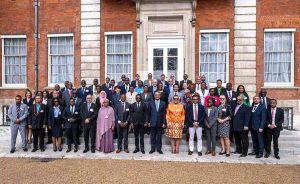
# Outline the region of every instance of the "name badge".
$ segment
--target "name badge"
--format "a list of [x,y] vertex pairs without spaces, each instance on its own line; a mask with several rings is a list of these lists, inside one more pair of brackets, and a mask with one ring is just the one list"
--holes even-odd
[[103,118],[108,119],[108,115],[107,115]]
[[61,112],[59,110],[58,115],[61,115]]
[[128,107],[126,110],[127,111],[129,111]]
[[225,110],[227,109],[222,109],[223,112],[227,111]]
[[19,109],[22,111],[25,109],[21,108]]
[[45,111],[43,110],[39,111],[42,113]]
[[236,98],[233,98],[233,100],[236,100]]
[[130,96],[129,99],[132,99],[132,96]]
[[93,112],[95,110],[91,109],[90,108],[90,112]]
[[87,92],[89,92],[89,90],[84,90]]
[[244,100],[247,100],[247,97],[245,97]]
[[78,114],[78,112],[74,112],[74,114]]

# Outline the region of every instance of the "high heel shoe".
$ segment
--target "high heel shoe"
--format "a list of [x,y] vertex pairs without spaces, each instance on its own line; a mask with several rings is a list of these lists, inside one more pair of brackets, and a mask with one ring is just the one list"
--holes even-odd
[[220,152],[219,155],[223,155],[227,152],[223,151],[225,152]]

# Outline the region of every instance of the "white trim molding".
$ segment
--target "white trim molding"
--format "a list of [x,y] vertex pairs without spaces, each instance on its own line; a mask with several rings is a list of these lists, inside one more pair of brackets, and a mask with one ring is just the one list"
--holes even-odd
[[64,33],[60,34],[47,34],[48,39],[50,37],[74,37],[74,34],[72,33]]
[[27,38],[26,35],[0,35],[1,40],[2,39],[7,38]]
[[198,32],[202,33],[229,33],[230,31],[230,29],[203,29]]
[[105,32],[104,34],[105,36],[110,35],[132,35],[133,34],[132,31],[118,31],[114,32]]
[[264,29],[264,32],[296,32],[296,28],[273,28],[271,29],[267,28],[269,29]]

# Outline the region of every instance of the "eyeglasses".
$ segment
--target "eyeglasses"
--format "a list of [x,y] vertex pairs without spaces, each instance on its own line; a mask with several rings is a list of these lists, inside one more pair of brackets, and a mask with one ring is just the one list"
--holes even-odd
[[174,100],[179,100],[179,98],[174,98]]
[[54,101],[54,103],[58,103],[58,101]]
[[242,101],[242,99],[237,99],[237,101]]
[[225,98],[220,98],[220,100],[225,100]]

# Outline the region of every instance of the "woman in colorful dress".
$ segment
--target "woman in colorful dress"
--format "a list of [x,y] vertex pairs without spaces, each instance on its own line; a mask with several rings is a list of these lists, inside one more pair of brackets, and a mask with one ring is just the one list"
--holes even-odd
[[167,123],[166,135],[170,138],[171,142],[172,152],[174,154],[179,153],[179,147],[182,136],[182,132],[184,127],[185,113],[184,106],[181,104],[179,102],[180,99],[178,95],[174,95],[173,98],[173,103],[169,104],[167,111],[166,117]]

